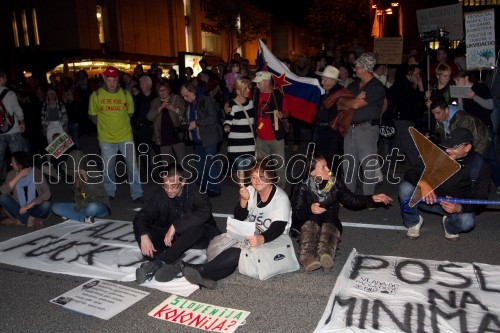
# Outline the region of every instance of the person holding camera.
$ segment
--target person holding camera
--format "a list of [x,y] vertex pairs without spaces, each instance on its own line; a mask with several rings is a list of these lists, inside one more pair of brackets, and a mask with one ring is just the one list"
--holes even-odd
[[304,182],[300,184],[293,201],[293,216],[303,223],[300,230],[299,243],[299,261],[307,273],[322,267],[327,272],[332,269],[338,244],[342,233],[342,225],[338,215],[340,203],[350,209],[360,209],[380,203],[388,206],[393,200],[385,194],[363,195],[354,195],[347,187],[341,177],[335,177],[329,169],[326,159],[319,153],[315,152],[309,158],[306,165],[310,167],[310,172]]
[[[157,90],[158,96],[151,102],[151,106],[146,116],[148,120],[153,121],[153,138],[155,143],[160,146],[160,151],[164,160],[167,164],[176,163],[180,164],[185,155],[185,144],[181,136],[183,132],[182,127],[186,120],[185,111],[186,113],[186,106],[184,100],[178,95],[172,93],[170,85],[167,81],[162,81],[157,84]],[[173,155],[175,152],[175,159]]]

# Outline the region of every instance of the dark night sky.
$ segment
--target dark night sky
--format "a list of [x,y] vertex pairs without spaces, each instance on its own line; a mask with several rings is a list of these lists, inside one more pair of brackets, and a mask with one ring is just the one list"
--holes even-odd
[[289,20],[295,23],[299,24],[303,23],[303,19],[307,13],[308,8],[313,4],[313,0],[254,0],[255,5],[268,11],[274,15],[277,18],[285,20]]

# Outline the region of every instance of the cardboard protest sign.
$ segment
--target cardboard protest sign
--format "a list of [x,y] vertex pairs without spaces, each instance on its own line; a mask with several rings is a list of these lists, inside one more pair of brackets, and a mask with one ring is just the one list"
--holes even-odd
[[424,33],[434,31],[442,28],[449,33],[448,38],[451,40],[462,40],[463,36],[463,19],[462,2],[457,4],[430,8],[418,10],[416,11],[417,15],[418,33]]
[[496,62],[495,51],[495,18],[494,9],[490,10],[465,14],[466,40],[467,57],[466,58],[467,70],[490,68],[494,67]]
[[246,311],[228,308],[190,300],[176,295],[172,295],[149,313],[151,317],[207,331],[216,332],[226,332],[230,333],[235,331],[239,326],[243,324],[245,320],[251,313]]
[[374,38],[374,52],[377,57],[377,64],[402,64],[403,44],[403,38],[397,37],[387,37],[383,38]]
[[63,132],[57,137],[45,148],[47,152],[54,156],[56,158],[60,157],[61,155],[74,145],[74,143],[71,138],[67,133]]

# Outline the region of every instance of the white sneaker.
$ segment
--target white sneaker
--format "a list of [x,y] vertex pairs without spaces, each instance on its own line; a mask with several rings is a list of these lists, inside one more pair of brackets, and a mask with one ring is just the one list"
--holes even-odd
[[460,238],[459,234],[449,234],[446,229],[445,225],[445,221],[447,217],[448,216],[443,216],[442,223],[445,235],[445,238],[450,241],[458,241]]
[[423,220],[422,216],[419,215],[419,221],[415,226],[408,228],[407,234],[407,238],[414,240],[418,238],[420,235],[420,230],[423,224]]
[[95,218],[92,216],[88,216],[90,217],[85,217],[84,222],[88,224],[93,224],[95,222]]

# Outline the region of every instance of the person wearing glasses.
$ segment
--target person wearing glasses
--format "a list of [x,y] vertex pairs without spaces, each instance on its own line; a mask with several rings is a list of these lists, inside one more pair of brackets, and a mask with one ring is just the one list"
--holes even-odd
[[220,233],[215,223],[207,195],[200,193],[196,184],[187,184],[184,175],[184,171],[179,164],[170,164],[162,175],[162,186],[153,195],[148,202],[135,216],[133,222],[134,233],[142,254],[148,261],[142,264],[136,271],[136,281],[141,284],[154,278],[159,282],[168,282],[175,278],[181,271],[180,265],[183,254],[190,249],[206,249],[211,239],[216,235]]

